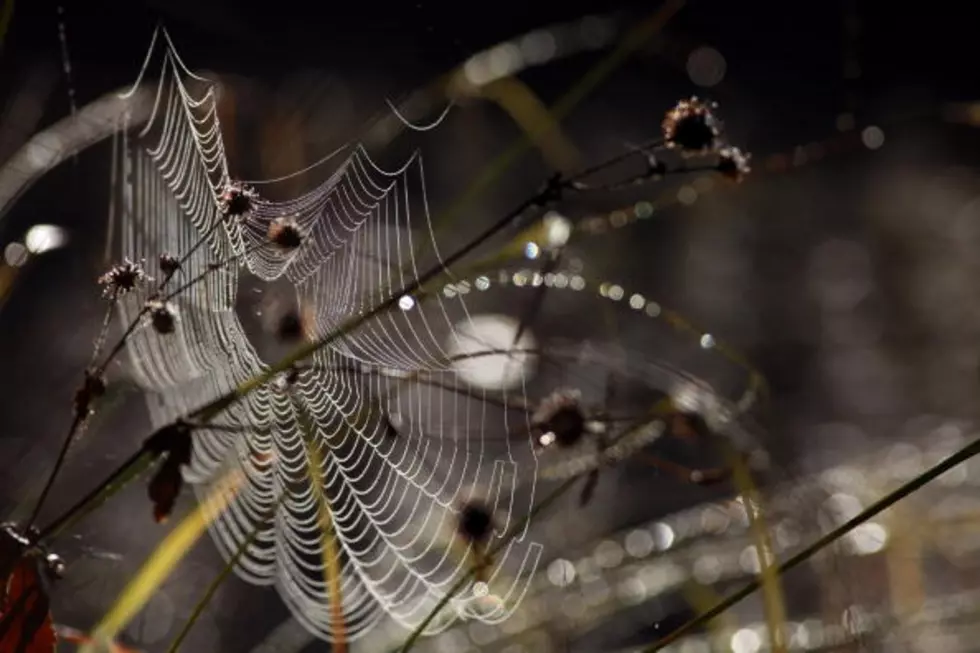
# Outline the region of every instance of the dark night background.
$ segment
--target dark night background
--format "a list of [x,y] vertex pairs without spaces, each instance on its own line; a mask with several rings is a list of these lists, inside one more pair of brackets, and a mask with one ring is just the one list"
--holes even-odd
[[[746,352],[768,377],[774,393],[763,436],[783,478],[798,479],[849,457],[877,454],[898,441],[921,443],[934,428],[977,417],[980,304],[976,286],[980,179],[976,173],[980,130],[964,122],[962,104],[979,101],[974,24],[964,3],[892,3],[843,0],[804,3],[691,0],[652,43],[628,61],[562,124],[588,161],[658,132],[664,109],[693,92],[718,100],[733,139],[752,153],[756,175],[736,190],[663,212],[663,219],[612,232],[581,248],[590,271],[656,296]],[[542,26],[622,9],[625,26],[656,7],[656,3],[563,2],[323,3],[186,0],[65,3],[18,1],[0,56],[0,102],[47,73],[54,79],[39,114],[0,141],[0,158],[69,112],[69,87],[79,107],[133,81],[155,25],[162,20],[191,69],[215,71],[242,90],[231,166],[245,178],[270,177],[311,162],[355,135],[366,120],[386,110],[385,99],[397,99],[487,47]],[[0,312],[0,367],[6,377],[0,399],[0,517],[15,516],[27,490],[47,474],[68,419],[70,402],[102,312],[93,285],[104,236],[109,149],[101,143],[46,175],[0,221],[0,249],[38,221],[66,227],[72,242],[26,267]],[[158,540],[161,530],[148,524],[143,488],[132,488],[89,521],[63,553],[76,564],[55,604],[60,623],[90,627]],[[445,125],[424,140],[433,203],[444,205],[518,133],[502,112],[485,102],[453,112]],[[250,651],[289,615],[276,595],[234,582],[225,587],[187,643],[187,651]],[[708,498],[702,490],[673,486],[652,501],[640,473],[623,470],[580,525],[567,515],[568,531],[558,537],[572,552],[626,526]],[[129,453],[146,429],[143,407],[135,394],[104,423],[94,424],[69,462],[49,510],[56,510]],[[176,628],[221,560],[209,542],[202,542],[169,581],[125,640],[149,651],[163,650]],[[592,51],[531,70],[521,77],[546,103],[554,101],[598,59]],[[533,153],[503,180],[475,217],[486,221],[532,191],[548,169]],[[702,44],[719,50],[728,65],[723,81],[708,90],[693,85],[685,69],[687,55]],[[272,151],[264,127],[287,121],[304,142],[297,155]],[[579,317],[573,304],[554,302],[550,322],[558,332]],[[801,151],[837,139],[853,145],[799,165]],[[569,650],[607,651],[617,637],[599,632]],[[872,151],[861,145],[860,130],[875,124],[885,133],[885,145]],[[66,28],[71,84],[63,72],[59,24]],[[967,573],[936,591],[974,586]],[[576,206],[580,215],[625,203]],[[653,636],[648,625],[633,628],[644,642]]]

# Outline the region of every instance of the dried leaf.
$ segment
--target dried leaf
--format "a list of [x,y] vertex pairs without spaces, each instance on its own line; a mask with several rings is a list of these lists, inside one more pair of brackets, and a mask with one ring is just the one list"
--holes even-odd
[[192,446],[191,427],[184,422],[176,422],[157,431],[144,443],[144,449],[157,456],[166,454],[166,459],[151,479],[148,489],[148,494],[153,504],[154,520],[160,524],[170,516],[183,484],[181,467],[190,463]]
[[171,514],[183,484],[182,476],[179,463],[174,461],[173,457],[168,457],[151,479],[148,488],[148,495],[153,505],[153,512],[154,520],[158,523],[164,523]]
[[43,585],[36,558],[28,557],[20,560],[6,580],[0,596],[0,653],[51,653],[55,651],[57,641],[50,612],[50,604],[46,589]]

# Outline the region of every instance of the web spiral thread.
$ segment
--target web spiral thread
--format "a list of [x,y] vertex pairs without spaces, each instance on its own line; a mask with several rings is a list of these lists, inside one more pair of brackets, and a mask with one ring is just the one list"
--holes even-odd
[[[246,487],[210,530],[224,557],[233,555],[284,493],[286,498],[249,547],[235,571],[250,584],[274,585],[299,622],[327,641],[337,636],[324,569],[317,487],[322,487],[330,508],[340,556],[345,638],[356,639],[387,615],[407,629],[414,628],[473,563],[472,553],[456,534],[457,515],[468,499],[478,498],[496,511],[496,538],[531,508],[535,474],[533,456],[517,456],[514,449],[531,445],[499,437],[526,423],[526,415],[504,410],[491,414],[478,398],[445,390],[462,386],[445,351],[466,311],[462,298],[435,297],[425,305],[386,314],[318,352],[290,385],[272,384],[257,389],[218,417],[214,428],[195,431],[193,460],[184,475],[200,494],[228,467],[238,467],[247,477]],[[285,202],[257,200],[246,220],[226,220],[218,208],[218,197],[230,179],[213,84],[187,70],[162,29],[155,38],[134,89],[145,83],[155,59],[161,60],[153,117],[138,135],[123,129],[116,142],[117,188],[118,255],[154,262],[162,252],[183,256],[203,238],[207,241],[184,262],[172,288],[207,272],[203,280],[173,298],[178,316],[173,334],[159,334],[147,324],[135,330],[127,345],[135,379],[144,387],[153,426],[165,425],[236,386],[265,368],[234,310],[239,277],[245,269],[264,280],[289,279],[300,305],[312,315],[312,338],[332,332],[348,318],[370,309],[419,273],[413,256],[419,236],[434,240],[428,212],[422,157],[416,154],[397,170],[382,170],[363,147],[351,147],[330,177],[308,193]],[[493,560],[482,584],[472,583],[427,630],[436,633],[460,617],[499,623],[515,609],[541,556],[540,546],[522,536],[513,539]],[[302,246],[287,254],[266,242],[270,222],[284,216],[292,217],[305,236]],[[121,323],[130,323],[157,286],[154,282],[118,301]],[[398,377],[421,372],[440,378],[439,386],[411,386]],[[209,264],[234,258],[234,264],[209,271]],[[365,374],[364,369],[384,369],[386,374]]]

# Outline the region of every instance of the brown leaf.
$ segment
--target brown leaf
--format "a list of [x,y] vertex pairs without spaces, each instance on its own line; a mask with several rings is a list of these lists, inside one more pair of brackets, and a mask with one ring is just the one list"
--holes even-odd
[[178,421],[155,432],[144,444],[144,448],[156,456],[166,455],[166,459],[151,479],[148,489],[148,495],[152,502],[154,518],[157,523],[163,522],[170,516],[183,484],[181,467],[190,463],[192,448],[191,427],[187,424]]
[[161,466],[151,480],[148,489],[148,495],[153,505],[154,520],[158,523],[165,522],[170,516],[183,484],[182,475],[180,469],[180,463],[171,455]]
[[24,557],[16,564],[0,591],[0,653],[53,653],[56,647],[57,639],[54,631],[47,592],[41,581],[37,560],[32,557]]

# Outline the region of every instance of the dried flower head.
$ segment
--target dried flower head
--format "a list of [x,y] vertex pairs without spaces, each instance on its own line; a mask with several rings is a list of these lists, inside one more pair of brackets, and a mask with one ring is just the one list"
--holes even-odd
[[168,277],[174,275],[181,268],[181,264],[178,258],[168,253],[162,253],[159,258],[159,266],[162,272]]
[[229,182],[225,186],[219,198],[219,210],[226,217],[240,217],[251,211],[258,194],[252,187],[240,182]]
[[470,543],[477,544],[483,544],[488,540],[494,529],[494,519],[492,510],[483,501],[469,500],[461,509],[457,517],[457,530],[460,536]]
[[286,216],[277,218],[270,223],[267,234],[268,239],[274,244],[284,250],[292,250],[298,248],[302,243],[304,237],[295,218]]
[[121,263],[117,263],[98,279],[98,283],[104,287],[103,296],[110,298],[115,298],[124,295],[133,290],[141,283],[152,281],[146,274],[143,267],[143,261],[134,262],[127,257]]
[[581,405],[581,394],[578,390],[559,389],[543,400],[531,418],[533,430],[537,437],[537,443],[541,446],[557,445],[561,447],[570,447],[580,442],[586,431],[587,421]]
[[155,299],[146,302],[146,309],[153,327],[156,332],[162,334],[169,334],[175,332],[177,313],[176,309],[171,303]]
[[714,149],[721,132],[721,124],[714,114],[717,104],[707,103],[693,96],[689,99],[682,100],[666,114],[662,124],[663,137],[668,146],[679,150],[684,154],[699,154]]
[[751,170],[749,163],[751,155],[742,152],[739,148],[732,146],[725,146],[719,152],[719,160],[717,166],[717,171],[725,177],[735,182],[741,182],[744,178]]

